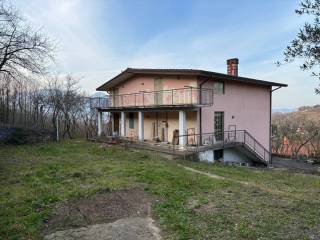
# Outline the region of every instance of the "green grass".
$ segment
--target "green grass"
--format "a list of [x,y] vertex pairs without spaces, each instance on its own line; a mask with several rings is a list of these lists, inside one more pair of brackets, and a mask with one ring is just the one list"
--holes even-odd
[[[284,172],[263,171],[237,167],[230,167],[183,161],[171,161],[163,159],[156,155],[137,151],[126,151],[121,147],[100,147],[102,145],[79,140],[44,145],[0,146],[0,239],[41,239],[41,229],[44,220],[48,218],[54,206],[57,202],[125,188],[131,188],[141,184],[150,193],[163,200],[153,205],[153,213],[161,228],[164,239],[320,239],[320,177]],[[226,180],[219,180],[188,171],[177,165],[184,165],[226,177]]]

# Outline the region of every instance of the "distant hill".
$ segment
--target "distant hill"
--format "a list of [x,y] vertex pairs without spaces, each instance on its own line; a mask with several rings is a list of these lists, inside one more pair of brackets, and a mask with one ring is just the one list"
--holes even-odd
[[97,97],[102,98],[107,98],[108,96],[108,95],[102,92],[97,92],[95,93],[89,97],[95,98],[99,98]]
[[307,112],[320,112],[320,105],[315,105],[313,106],[303,106],[298,108],[298,111]]
[[309,119],[320,122],[320,105],[316,105],[312,106],[304,106],[299,108],[298,111],[295,112],[295,114],[297,114],[301,116],[303,116]]
[[294,117],[299,117],[299,116],[308,118],[308,119],[316,121],[320,121],[320,105],[315,105],[313,106],[304,106],[300,107],[297,109],[290,111],[289,110],[289,109],[284,108],[281,112],[279,108],[276,112],[274,108],[273,110],[273,115],[275,116],[281,114],[287,114]]
[[297,110],[297,108],[273,108],[272,111],[274,113],[286,113],[293,112]]

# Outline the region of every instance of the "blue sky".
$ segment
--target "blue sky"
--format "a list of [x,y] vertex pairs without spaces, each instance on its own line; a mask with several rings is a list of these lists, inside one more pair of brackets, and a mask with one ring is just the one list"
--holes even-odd
[[128,67],[181,68],[195,68],[226,73],[226,59],[236,57],[240,58],[239,75],[272,81],[277,81],[289,84],[288,88],[280,90],[274,93],[273,108],[292,108],[304,105],[316,104],[320,102],[320,96],[314,95],[314,88],[317,84],[316,80],[311,77],[309,73],[300,71],[298,62],[278,68],[274,63],[282,57],[283,49],[294,37],[305,19],[295,15],[294,10],[298,5],[299,1],[293,0],[241,0],[218,1],[210,0],[186,0],[182,1],[166,0],[50,0],[18,0],[11,2],[18,7],[29,21],[40,27],[58,43],[56,64],[52,67],[53,71],[59,74],[72,74],[80,78],[80,83],[85,91],[93,93],[95,88],[116,74]]

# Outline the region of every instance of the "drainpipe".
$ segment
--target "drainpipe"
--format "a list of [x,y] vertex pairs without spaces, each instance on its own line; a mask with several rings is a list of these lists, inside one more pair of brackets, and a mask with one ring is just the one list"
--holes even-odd
[[281,86],[278,87],[274,89],[273,90],[271,85],[270,94],[270,118],[269,122],[270,120],[269,127],[269,145],[270,159],[270,163],[272,166],[272,138],[271,140],[272,132],[272,92],[273,92],[281,88]]
[[[199,134],[200,139],[198,140],[200,140],[200,144],[202,144],[202,107],[200,107],[199,112],[199,119],[200,123],[199,128],[200,136]],[[205,80],[199,84],[199,88],[200,92],[199,97],[200,97],[199,101],[200,99],[200,103],[201,105],[202,94],[202,90],[201,92],[202,86],[202,85],[209,81],[209,78]]]

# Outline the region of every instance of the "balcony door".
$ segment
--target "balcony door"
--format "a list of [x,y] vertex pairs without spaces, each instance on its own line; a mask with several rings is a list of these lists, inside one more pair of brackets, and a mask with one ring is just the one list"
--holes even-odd
[[162,79],[158,78],[157,78],[155,79],[154,80],[154,92],[155,90],[154,99],[155,105],[162,105],[163,101],[163,83]]
[[224,133],[224,112],[214,112],[214,130],[216,141],[223,141]]
[[113,106],[115,107],[119,107],[119,89],[114,89],[113,94]]

